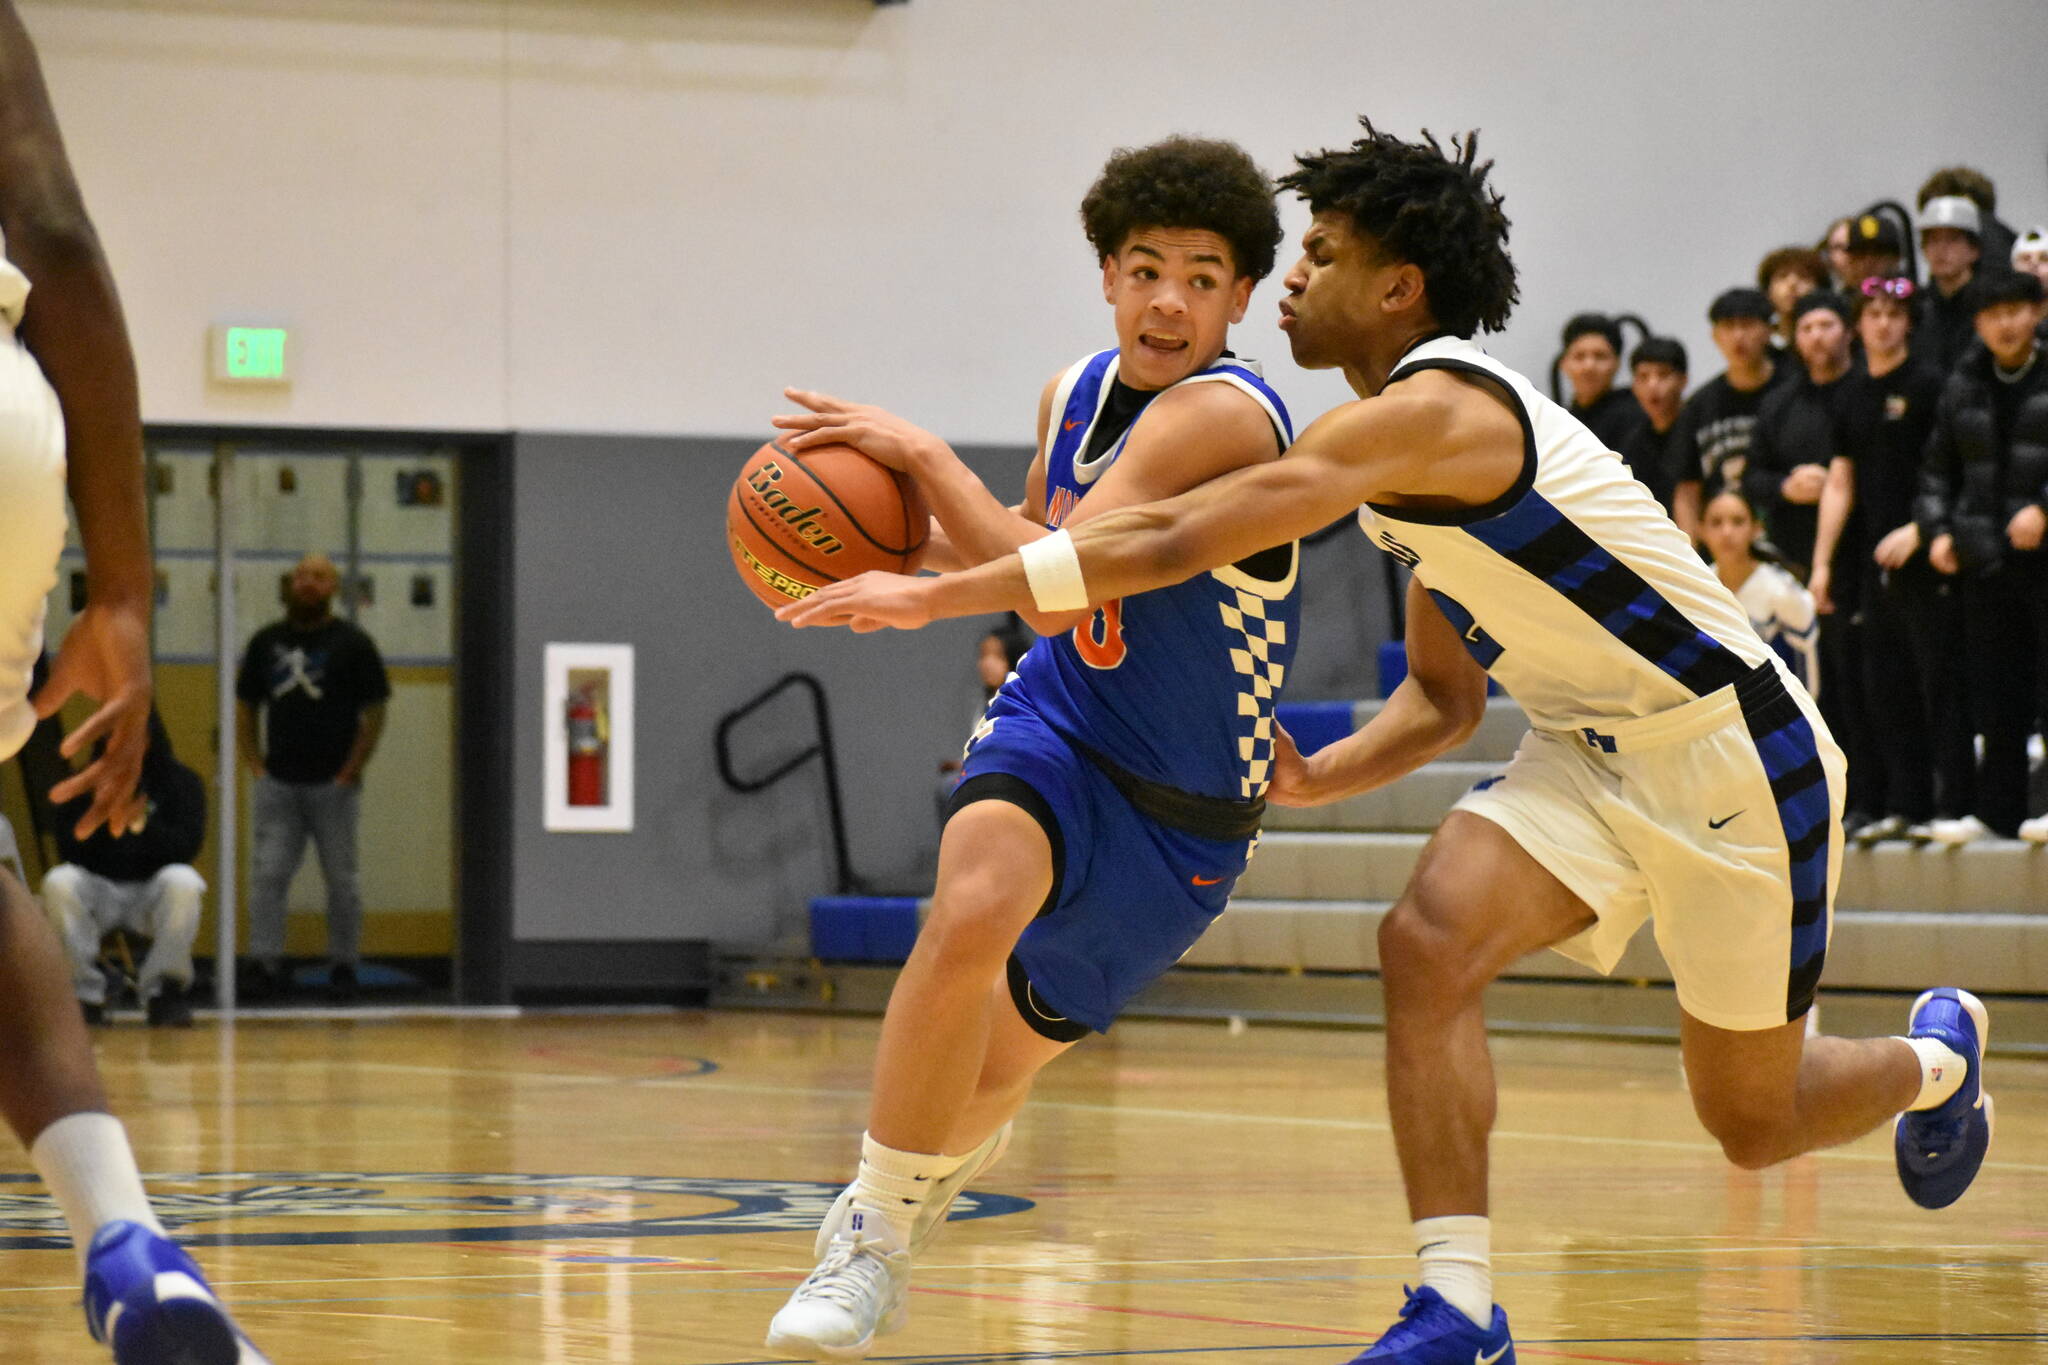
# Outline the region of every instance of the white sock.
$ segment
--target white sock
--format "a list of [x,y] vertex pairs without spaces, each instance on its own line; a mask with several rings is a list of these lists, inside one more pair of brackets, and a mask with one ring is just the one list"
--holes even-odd
[[1921,1085],[1917,1097],[1906,1107],[1910,1110],[1922,1110],[1937,1107],[1955,1094],[1967,1078],[1969,1062],[1935,1037],[1908,1037],[1898,1039],[1916,1052],[1921,1070]]
[[123,1125],[110,1114],[89,1111],[71,1114],[47,1126],[30,1147],[31,1160],[61,1209],[81,1262],[95,1232],[108,1222],[123,1220],[136,1222],[163,1236],[165,1231],[150,1207]]
[[1413,1226],[1423,1282],[1482,1328],[1491,1327],[1494,1303],[1490,1259],[1490,1218],[1478,1215],[1457,1215],[1416,1220]]
[[903,1247],[908,1247],[916,1218],[933,1183],[957,1170],[966,1157],[898,1151],[864,1134],[862,1156],[853,1203],[855,1208],[870,1212],[883,1219]]

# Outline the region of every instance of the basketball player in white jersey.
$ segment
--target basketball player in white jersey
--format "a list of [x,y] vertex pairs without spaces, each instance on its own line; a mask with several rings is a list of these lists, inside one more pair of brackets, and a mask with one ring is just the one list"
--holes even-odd
[[1094,602],[1154,587],[1311,531],[1354,508],[1374,541],[1409,565],[1408,678],[1365,729],[1307,759],[1287,752],[1271,795],[1290,804],[1322,804],[1387,784],[1464,740],[1480,720],[1488,671],[1527,709],[1534,727],[1504,776],[1481,784],[1445,819],[1380,932],[1390,1110],[1422,1271],[1399,1320],[1359,1361],[1504,1365],[1515,1353],[1490,1281],[1487,1142],[1496,1104],[1481,1002],[1484,987],[1523,954],[1548,945],[1605,970],[1646,917],[1675,974],[1685,1071],[1699,1116],[1733,1162],[1753,1169],[1860,1136],[1896,1114],[1898,1171],[1913,1200],[1937,1208],[1960,1196],[1982,1161],[1992,1118],[1979,1075],[1987,1019],[1979,1001],[1953,988],[1929,992],[1914,1004],[1910,1039],[1803,1037],[1826,945],[1839,862],[1843,762],[1816,709],[1651,497],[1580,424],[1469,340],[1504,323],[1517,295],[1504,214],[1471,141],[1407,143],[1366,125],[1354,146],[1309,155],[1280,183],[1305,197],[1314,215],[1279,311],[1298,364],[1341,368],[1360,399],[1325,414],[1277,462],[1228,474],[1165,503],[1118,510],[971,571],[930,580],[867,574],[779,613],[799,624],[914,627],[937,617]]
[[[80,692],[101,704],[63,743],[68,757],[106,739],[102,756],[52,790],[55,801],[92,794],[76,832],[134,829],[144,816],[137,790],[150,712],[149,621],[154,586],[143,493],[141,431],[134,365],[110,273],[68,164],[33,47],[10,0],[0,0],[0,381],[0,760],[14,756],[37,721]],[[189,1257],[166,1238],[147,1200],[122,1125],[110,1114],[61,946],[24,886],[0,871],[0,1108],[56,1199],[84,1264],[87,1326],[122,1365],[250,1365],[263,1359],[236,1328]],[[86,552],[89,601],[68,632],[45,688],[31,700],[30,675],[42,648],[43,612],[64,540],[67,481]]]

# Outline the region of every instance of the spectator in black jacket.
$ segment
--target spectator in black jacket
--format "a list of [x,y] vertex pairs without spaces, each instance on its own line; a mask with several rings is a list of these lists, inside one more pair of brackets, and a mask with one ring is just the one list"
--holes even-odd
[[1630,358],[1632,392],[1644,416],[1615,448],[1636,478],[1648,488],[1687,535],[1698,539],[1700,503],[1697,458],[1682,446],[1678,424],[1687,380],[1688,358],[1683,344],[1672,338],[1652,336],[1639,343]]
[[[1820,511],[1811,589],[1831,613],[1832,566],[1861,577],[1863,683],[1886,778],[1881,818],[1860,830],[1859,841],[1931,837],[1931,820],[1953,821],[1972,812],[1976,756],[1964,693],[1962,618],[1954,580],[1929,566],[1913,515],[1922,462],[1944,377],[1910,348],[1918,287],[1909,276],[1865,279],[1853,303],[1863,355],[1845,382],[1842,405],[1842,454],[1832,464]],[[1866,557],[1833,553],[1852,510],[1858,510],[1874,548]]]
[[70,960],[75,991],[90,1022],[104,1020],[106,982],[97,962],[102,936],[118,927],[151,939],[151,946],[138,971],[137,989],[151,1026],[190,1026],[191,1014],[187,993],[193,974],[191,950],[198,929],[205,882],[192,866],[204,837],[207,795],[199,776],[176,759],[160,718],[151,713],[140,790],[148,805],[141,826],[115,838],[104,827],[81,841],[73,830],[90,801],[83,795],[57,809],[57,843],[62,862],[47,873],[42,885],[43,906],[60,934]]
[[1681,411],[1679,444],[1697,460],[1704,500],[1726,486],[1740,484],[1759,408],[1769,387],[1792,367],[1774,368],[1770,347],[1772,308],[1768,296],[1753,288],[1733,288],[1715,298],[1708,313],[1714,343],[1726,362],[1726,370],[1694,393]]
[[1613,387],[1619,369],[1622,340],[1621,329],[1614,320],[1601,313],[1582,313],[1571,318],[1563,328],[1560,367],[1571,388],[1569,411],[1592,431],[1608,449],[1613,450],[1642,419],[1642,409],[1631,392]]
[[1946,373],[1966,354],[1973,340],[1973,312],[1967,290],[1982,257],[1983,216],[1974,201],[1959,195],[1930,198],[1921,209],[1917,225],[1931,281],[1925,296],[1926,315],[1922,325],[1922,342],[1928,359]]
[[2041,709],[2040,678],[2048,640],[2048,556],[2042,549],[2048,526],[2048,370],[2036,332],[2043,313],[2043,285],[2032,274],[1986,269],[1971,287],[1976,336],[1982,342],[1945,381],[1922,473],[1916,520],[1934,569],[1960,578],[1968,652],[1968,691],[1983,746],[1975,815],[1933,825],[1936,840],[1961,844],[1988,832],[2015,835],[2026,817],[2027,738]]

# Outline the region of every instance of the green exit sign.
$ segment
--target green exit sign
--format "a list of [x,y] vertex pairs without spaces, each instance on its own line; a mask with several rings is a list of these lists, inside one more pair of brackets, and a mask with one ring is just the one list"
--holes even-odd
[[290,381],[289,334],[286,328],[233,325],[216,325],[209,329],[210,374],[215,381],[227,383],[282,383]]

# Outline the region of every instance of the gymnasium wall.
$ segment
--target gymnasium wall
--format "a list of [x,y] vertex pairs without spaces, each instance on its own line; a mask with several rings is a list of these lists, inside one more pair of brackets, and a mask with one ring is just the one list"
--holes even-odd
[[[821,780],[816,762],[762,794],[737,796],[719,781],[712,739],[715,722],[793,669],[815,674],[830,696],[853,870],[882,889],[923,890],[930,882],[940,761],[957,756],[981,704],[974,655],[988,622],[953,621],[916,633],[795,632],[779,625],[737,579],[722,535],[695,529],[718,524],[731,479],[752,442],[548,434],[522,436],[515,442],[513,532],[521,554],[515,585],[513,938],[518,941],[708,938],[737,943],[803,942],[807,898],[830,889],[831,860]],[[543,829],[542,744],[542,651],[549,642],[630,643],[635,647],[636,828],[630,833],[549,833]],[[742,776],[762,774],[812,741],[809,705],[798,692],[781,697],[734,732],[734,758]],[[969,451],[990,485],[1021,490],[1024,449]]]
[[[1963,159],[1990,171],[2016,224],[2048,219],[2039,0],[1821,4],[1474,0],[1451,9],[1385,1],[918,0],[878,9],[866,0],[25,0],[71,147],[123,282],[152,420],[692,434],[751,434],[793,381],[899,405],[959,441],[1016,442],[1046,374],[1105,334],[1073,208],[1108,148],[1186,129],[1235,136],[1273,169],[1299,149],[1345,139],[1360,110],[1393,129],[1482,127],[1515,223],[1524,304],[1498,352],[1532,372],[1547,366],[1562,319],[1580,307],[1631,307],[1686,339],[1711,373],[1703,305],[1775,243],[1814,238],[1829,218],[1885,192],[1906,199],[1929,167]],[[289,322],[299,342],[300,377],[287,395],[225,391],[202,380],[203,328],[222,319]],[[1341,395],[1336,382],[1277,366],[1280,391],[1309,415]],[[1271,283],[1257,295],[1241,349],[1276,355]]]

